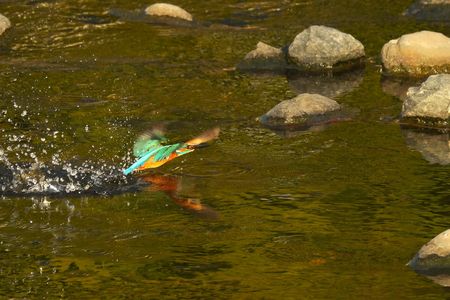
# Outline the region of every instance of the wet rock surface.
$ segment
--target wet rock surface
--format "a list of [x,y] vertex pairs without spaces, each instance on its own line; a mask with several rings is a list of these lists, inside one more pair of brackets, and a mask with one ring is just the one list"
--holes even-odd
[[287,128],[298,129],[307,128],[316,125],[328,123],[338,118],[336,114],[340,111],[341,107],[337,102],[333,100],[318,94],[302,94],[292,99],[283,101],[275,106],[265,114],[258,119],[264,125],[271,128]]
[[402,122],[408,124],[426,127],[444,128],[448,128],[448,124],[450,101],[450,74],[431,75],[421,86],[409,88],[407,93],[405,102],[403,104],[401,116],[402,116]]
[[248,53],[241,62],[237,65],[237,69],[241,71],[268,71],[281,72],[285,70],[287,66],[286,57],[282,49],[273,47],[267,44],[262,42],[258,42],[255,49]]
[[450,0],[418,0],[409,7],[404,13],[404,15],[410,16],[420,20],[433,21],[439,21],[450,22]]
[[192,21],[193,19],[192,15],[182,8],[175,5],[164,3],[156,3],[149,6],[145,9],[145,13],[150,16],[167,17],[177,18],[182,19],[188,21]]
[[391,40],[383,46],[381,53],[384,72],[395,75],[418,76],[423,76],[441,73],[450,73],[450,39],[441,33],[429,31],[421,31],[416,33],[406,34],[397,39]]
[[409,128],[402,128],[402,132],[404,136],[406,144],[413,149],[421,153],[421,154],[425,160],[433,164],[448,165],[450,164],[450,142],[448,133],[434,131],[428,130],[420,130]]
[[4,33],[7,29],[11,27],[11,23],[9,19],[5,16],[1,14],[0,15],[0,35]]
[[363,45],[351,35],[330,27],[314,25],[306,29],[296,36],[294,40],[290,45],[288,49],[288,58],[295,68],[306,71],[315,72],[321,72],[333,70],[337,71],[341,71],[353,68],[360,65],[365,54]]
[[414,257],[408,264],[413,269],[417,272],[425,275],[437,283],[445,286],[449,286],[450,280],[450,229],[447,230],[439,234],[422,247]]

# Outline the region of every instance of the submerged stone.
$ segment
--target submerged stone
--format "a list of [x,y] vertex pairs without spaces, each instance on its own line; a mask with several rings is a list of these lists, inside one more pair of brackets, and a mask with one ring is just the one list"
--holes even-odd
[[401,117],[403,123],[424,127],[439,128],[448,128],[450,101],[450,74],[431,75],[421,86],[409,88],[402,109]]
[[237,65],[237,69],[243,71],[285,71],[287,63],[285,55],[280,48],[276,48],[262,42],[258,42],[255,49],[248,53],[241,62]]
[[296,36],[294,40],[290,45],[288,49],[288,57],[295,67],[301,70],[314,72],[327,71],[332,69],[336,71],[350,69],[361,65],[362,60],[365,55],[364,46],[350,34],[344,33],[336,29],[324,26],[318,26],[314,25],[306,29]]
[[4,33],[7,29],[11,27],[11,23],[9,19],[3,15],[1,13],[0,16],[0,35]]
[[182,8],[175,5],[164,3],[156,3],[149,6],[145,9],[145,13],[148,15],[153,16],[161,16],[177,18],[182,19],[189,21],[192,21],[193,19],[192,15]]
[[413,149],[421,153],[421,154],[425,160],[433,164],[448,165],[450,164],[450,143],[449,134],[444,132],[432,131],[427,131],[408,128],[402,128],[402,131],[405,138],[406,144]]
[[409,7],[404,13],[404,15],[411,16],[416,18],[420,20],[435,21],[439,21],[450,22],[450,0],[418,0]]
[[340,111],[341,107],[337,102],[333,100],[318,94],[302,94],[292,99],[283,101],[275,106],[265,114],[258,119],[264,125],[274,128],[282,128],[286,127],[299,128],[306,127],[327,123],[333,120],[333,113]]
[[414,257],[408,264],[413,269],[417,272],[428,276],[442,285],[450,286],[450,229],[447,230],[439,234],[422,247]]
[[387,73],[396,75],[419,76],[423,76],[441,73],[450,73],[450,39],[441,33],[428,31],[423,31],[404,35],[398,39],[391,40],[383,46],[381,53],[383,66],[383,70]]

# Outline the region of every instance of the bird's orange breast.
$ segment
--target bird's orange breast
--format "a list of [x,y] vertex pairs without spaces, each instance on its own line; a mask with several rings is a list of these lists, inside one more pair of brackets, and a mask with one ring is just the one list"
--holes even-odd
[[138,171],[144,170],[150,168],[156,168],[160,166],[177,157],[179,155],[175,152],[173,152],[169,157],[164,160],[156,161],[154,161],[154,156],[150,157],[144,164],[136,169]]

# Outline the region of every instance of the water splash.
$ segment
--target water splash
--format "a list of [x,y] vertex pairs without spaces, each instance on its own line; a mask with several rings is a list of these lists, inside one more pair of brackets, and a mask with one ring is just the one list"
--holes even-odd
[[73,162],[63,162],[58,155],[53,155],[52,159],[50,163],[46,163],[39,160],[34,153],[30,155],[34,160],[33,162],[17,163],[12,163],[5,154],[4,150],[0,148],[0,194],[7,195],[37,195],[60,194],[99,194],[103,195],[119,193],[138,190],[142,184],[132,177],[125,177],[122,173],[120,167],[97,162],[87,161],[81,163]]
[[[0,195],[44,195],[67,194],[113,194],[139,190],[142,183],[131,176],[127,177],[122,174],[123,164],[127,164],[132,160],[129,152],[122,157],[117,156],[108,157],[109,161],[94,158],[90,159],[83,159],[70,153],[78,136],[71,136],[70,128],[60,123],[55,125],[39,112],[34,112],[28,107],[13,102],[9,109],[0,110],[0,130],[2,134],[0,138],[1,143],[0,150]],[[100,144],[87,150],[90,157],[98,157],[99,153],[104,155],[104,149]],[[85,124],[84,132],[89,133],[90,127]]]

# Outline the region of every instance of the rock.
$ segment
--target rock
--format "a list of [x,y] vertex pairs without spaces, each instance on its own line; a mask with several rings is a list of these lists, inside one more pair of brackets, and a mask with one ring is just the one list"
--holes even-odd
[[432,276],[443,279],[442,278],[450,275],[450,229],[446,230],[435,237],[422,247],[414,257],[408,264],[414,270],[419,273]]
[[262,42],[258,42],[255,50],[253,50],[247,54],[241,62],[237,65],[237,69],[243,71],[285,71],[287,63],[285,55],[281,49],[273,47],[269,45]]
[[117,18],[122,21],[129,22],[139,22],[158,25],[164,25],[178,27],[182,27],[193,28],[202,26],[202,23],[197,22],[194,20],[188,20],[172,16],[164,15],[151,15],[147,14],[145,10],[130,10],[132,11],[121,9],[113,8],[108,10],[108,14],[109,14],[111,18]]
[[415,18],[420,20],[435,21],[441,21],[450,22],[450,0],[418,0],[409,7],[403,14],[409,16],[415,17]]
[[302,94],[292,99],[283,101],[278,104],[270,110],[264,116],[259,117],[259,121],[266,126],[273,128],[282,128],[286,127],[299,128],[306,128],[312,126],[329,122],[333,119],[333,113],[340,111],[341,107],[337,102],[321,95],[317,94]]
[[333,99],[349,93],[358,87],[363,82],[363,73],[360,69],[355,71],[339,74],[325,75],[316,75],[294,74],[289,74],[287,77],[289,85],[296,94],[306,93],[315,94],[320,94]]
[[3,15],[1,13],[0,16],[0,35],[4,33],[7,29],[11,27],[11,23],[9,19]]
[[450,73],[450,39],[441,33],[428,31],[423,31],[404,35],[398,39],[392,40],[384,45],[381,52],[383,67],[384,71],[390,74],[398,75],[419,76],[423,76],[441,73]]
[[182,19],[189,21],[192,21],[193,19],[192,15],[185,10],[177,6],[171,4],[163,3],[156,3],[149,6],[145,9],[145,13],[148,15],[153,16],[170,17]]
[[294,40],[290,45],[288,49],[288,58],[298,69],[306,71],[319,72],[334,70],[337,71],[349,69],[361,65],[362,59],[365,56],[364,47],[359,41],[349,34],[344,33],[336,29],[324,26],[311,26],[296,36]]
[[407,128],[402,128],[403,135],[408,146],[421,153],[424,159],[433,164],[448,165],[450,164],[450,141],[448,133],[426,131]]
[[409,88],[402,109],[401,118],[402,116],[402,122],[406,124],[417,125],[423,127],[442,128],[446,128],[448,125],[450,102],[450,74],[431,75],[420,87],[413,87]]

